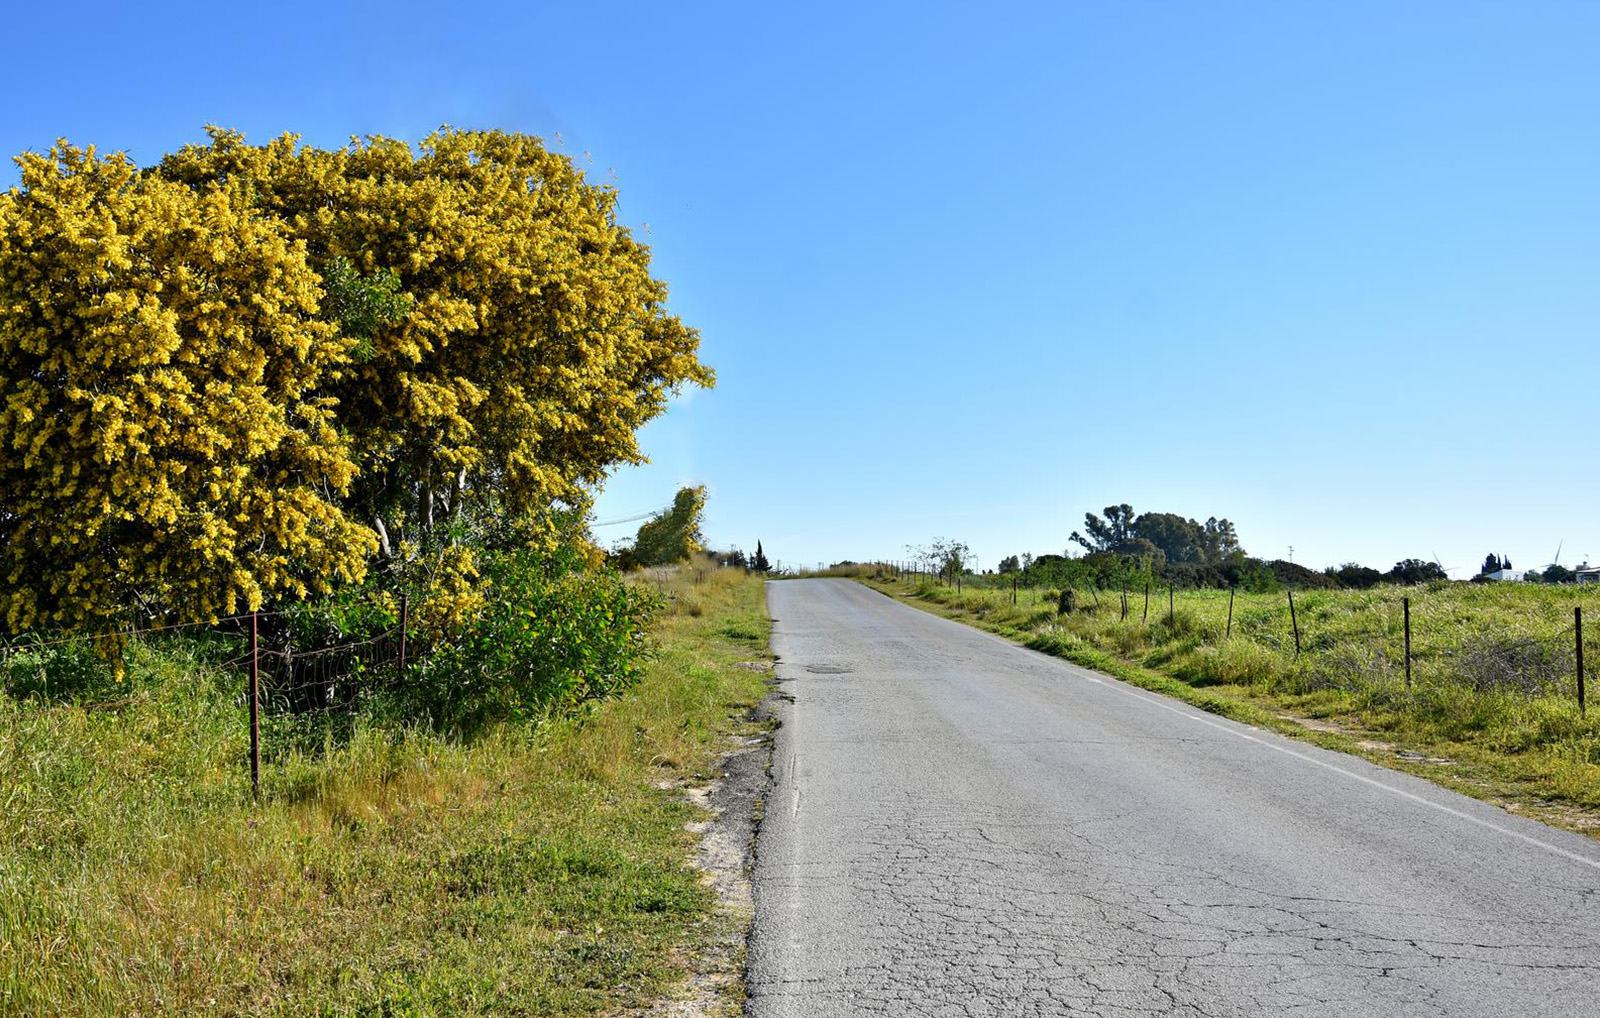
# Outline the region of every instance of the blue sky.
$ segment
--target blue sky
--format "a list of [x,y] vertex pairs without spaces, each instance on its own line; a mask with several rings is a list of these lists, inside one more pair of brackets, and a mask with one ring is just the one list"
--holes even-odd
[[687,396],[642,435],[652,465],[618,473],[597,504],[602,520],[664,505],[682,482],[709,485],[707,537],[792,562],[893,556],[939,535],[968,541],[985,565],[1007,553],[1062,551],[1085,511],[1111,504],[1233,519],[1248,550],[1313,565],[1434,557],[1466,576],[1494,549],[1524,567],[1600,554],[1595,337],[1600,319],[1599,5],[1591,3],[1118,3],[1041,4],[341,4],[25,6],[7,15],[10,101],[0,115],[0,150],[45,149],[57,135],[153,160],[218,122],[261,140],[287,130],[325,146],[365,132],[417,139],[441,123],[542,134],[620,190],[622,218],[647,235],[676,311],[699,330],[719,386]]

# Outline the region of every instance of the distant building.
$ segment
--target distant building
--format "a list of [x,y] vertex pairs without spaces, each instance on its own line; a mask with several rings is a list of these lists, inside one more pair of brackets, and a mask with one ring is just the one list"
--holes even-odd
[[[1523,581],[1526,574],[1525,570],[1502,569],[1482,574],[1484,579],[1492,581]],[[1600,574],[1600,568],[1595,571]]]
[[1591,566],[1586,562],[1573,569],[1576,583],[1600,583],[1600,566]]

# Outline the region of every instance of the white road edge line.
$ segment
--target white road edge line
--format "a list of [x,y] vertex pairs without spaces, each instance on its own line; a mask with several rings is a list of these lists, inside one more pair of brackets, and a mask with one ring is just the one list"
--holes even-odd
[[[1476,816],[1295,750],[1237,730],[1219,719],[1187,713],[1192,708],[1175,706],[1112,676],[1112,683],[1086,673],[1081,678],[1247,741],[1314,765],[1531,845],[1599,871],[1600,861],[1549,843],[1525,833],[1509,829]],[[924,617],[945,622],[994,642],[1011,651],[1045,658],[1067,669],[1070,674],[1089,670],[1065,660],[1020,646],[994,634],[919,609],[891,597],[892,601]]]
[[1119,682],[1120,690],[1125,694],[1263,747],[1318,766],[1343,776],[1383,790],[1493,831],[1512,837],[1578,863],[1600,870],[1600,861],[1570,851],[1519,831],[1512,830],[1444,804],[1435,802],[1425,797],[1342,767],[1335,764],[1235,729],[1210,717],[1190,715]]

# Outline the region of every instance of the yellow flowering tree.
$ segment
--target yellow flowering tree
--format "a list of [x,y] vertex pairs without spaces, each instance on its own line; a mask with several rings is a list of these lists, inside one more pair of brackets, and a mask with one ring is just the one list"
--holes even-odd
[[62,145],[48,154],[21,156],[21,186],[0,195],[0,626],[13,631],[40,624],[110,626],[140,608],[202,619],[254,607],[277,591],[301,596],[360,576],[375,544],[372,530],[349,519],[337,504],[357,470],[334,419],[333,385],[354,344],[319,316],[320,279],[307,260],[306,245],[257,208],[245,182],[218,181],[198,188],[139,173],[125,157]]
[[369,277],[395,276],[410,302],[407,315],[374,329],[352,368],[328,391],[337,398],[337,418],[362,469],[343,504],[352,516],[374,526],[386,547],[432,543],[447,523],[540,519],[555,502],[582,507],[612,467],[643,461],[634,431],[664,410],[672,390],[683,384],[711,385],[712,373],[697,361],[698,335],[665,309],[666,286],[649,274],[649,250],[615,219],[615,192],[588,182],[567,157],[547,151],[535,137],[496,131],[440,131],[415,148],[401,141],[373,137],[333,151],[303,146],[291,135],[254,147],[236,133],[213,129],[209,145],[187,147],[163,160],[159,173],[201,191],[223,181],[250,188],[260,208],[284,222],[317,263],[343,258]]
[[142,173],[123,157],[69,147],[21,157],[22,185],[0,196],[0,628],[105,623],[133,608],[201,619],[360,580],[377,554],[397,564],[428,553],[417,565],[429,585],[473,601],[474,542],[526,542],[565,505],[582,509],[611,468],[643,460],[634,431],[664,410],[676,387],[714,381],[697,357],[698,335],[665,309],[666,286],[649,274],[649,251],[615,220],[615,194],[531,137],[503,132],[440,131],[418,145],[374,137],[331,151],[301,145],[293,135],[255,146],[233,131],[213,130],[208,144],[183,148]]

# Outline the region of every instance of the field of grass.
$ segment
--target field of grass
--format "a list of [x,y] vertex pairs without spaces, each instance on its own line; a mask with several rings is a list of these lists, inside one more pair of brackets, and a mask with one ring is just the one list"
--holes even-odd
[[683,979],[685,961],[718,923],[714,898],[689,864],[694,838],[683,827],[698,814],[675,787],[705,776],[766,688],[762,675],[732,664],[766,656],[768,626],[761,580],[730,569],[653,576],[670,601],[657,626],[658,651],[640,685],[578,718],[531,727],[505,726],[464,744],[423,732],[357,728],[325,743],[282,752],[264,768],[260,802],[249,794],[245,710],[237,674],[199,678],[205,647],[157,638],[133,646],[121,695],[54,699],[0,697],[0,1015],[218,1015],[462,1016],[583,1015],[627,1010],[669,994]]
[[[1170,604],[1166,589],[1151,591],[1147,618],[1143,590],[1128,593],[1128,618],[1122,616],[1121,592],[1074,592],[1075,611],[1061,614],[1057,591],[1020,590],[1014,606],[1010,587],[965,585],[959,594],[952,587],[879,578],[867,581],[880,590],[1044,651],[1189,701],[1206,709],[1358,754],[1600,837],[1600,704],[1581,715],[1577,705],[1573,607],[1585,606],[1586,672],[1600,660],[1589,625],[1600,625],[1600,590],[1567,586],[1439,584],[1428,587],[1296,592],[1294,599],[1302,646],[1298,657],[1286,594],[1237,594],[1230,628],[1228,591],[1177,591]],[[1406,686],[1402,597],[1411,599],[1412,682]]]

